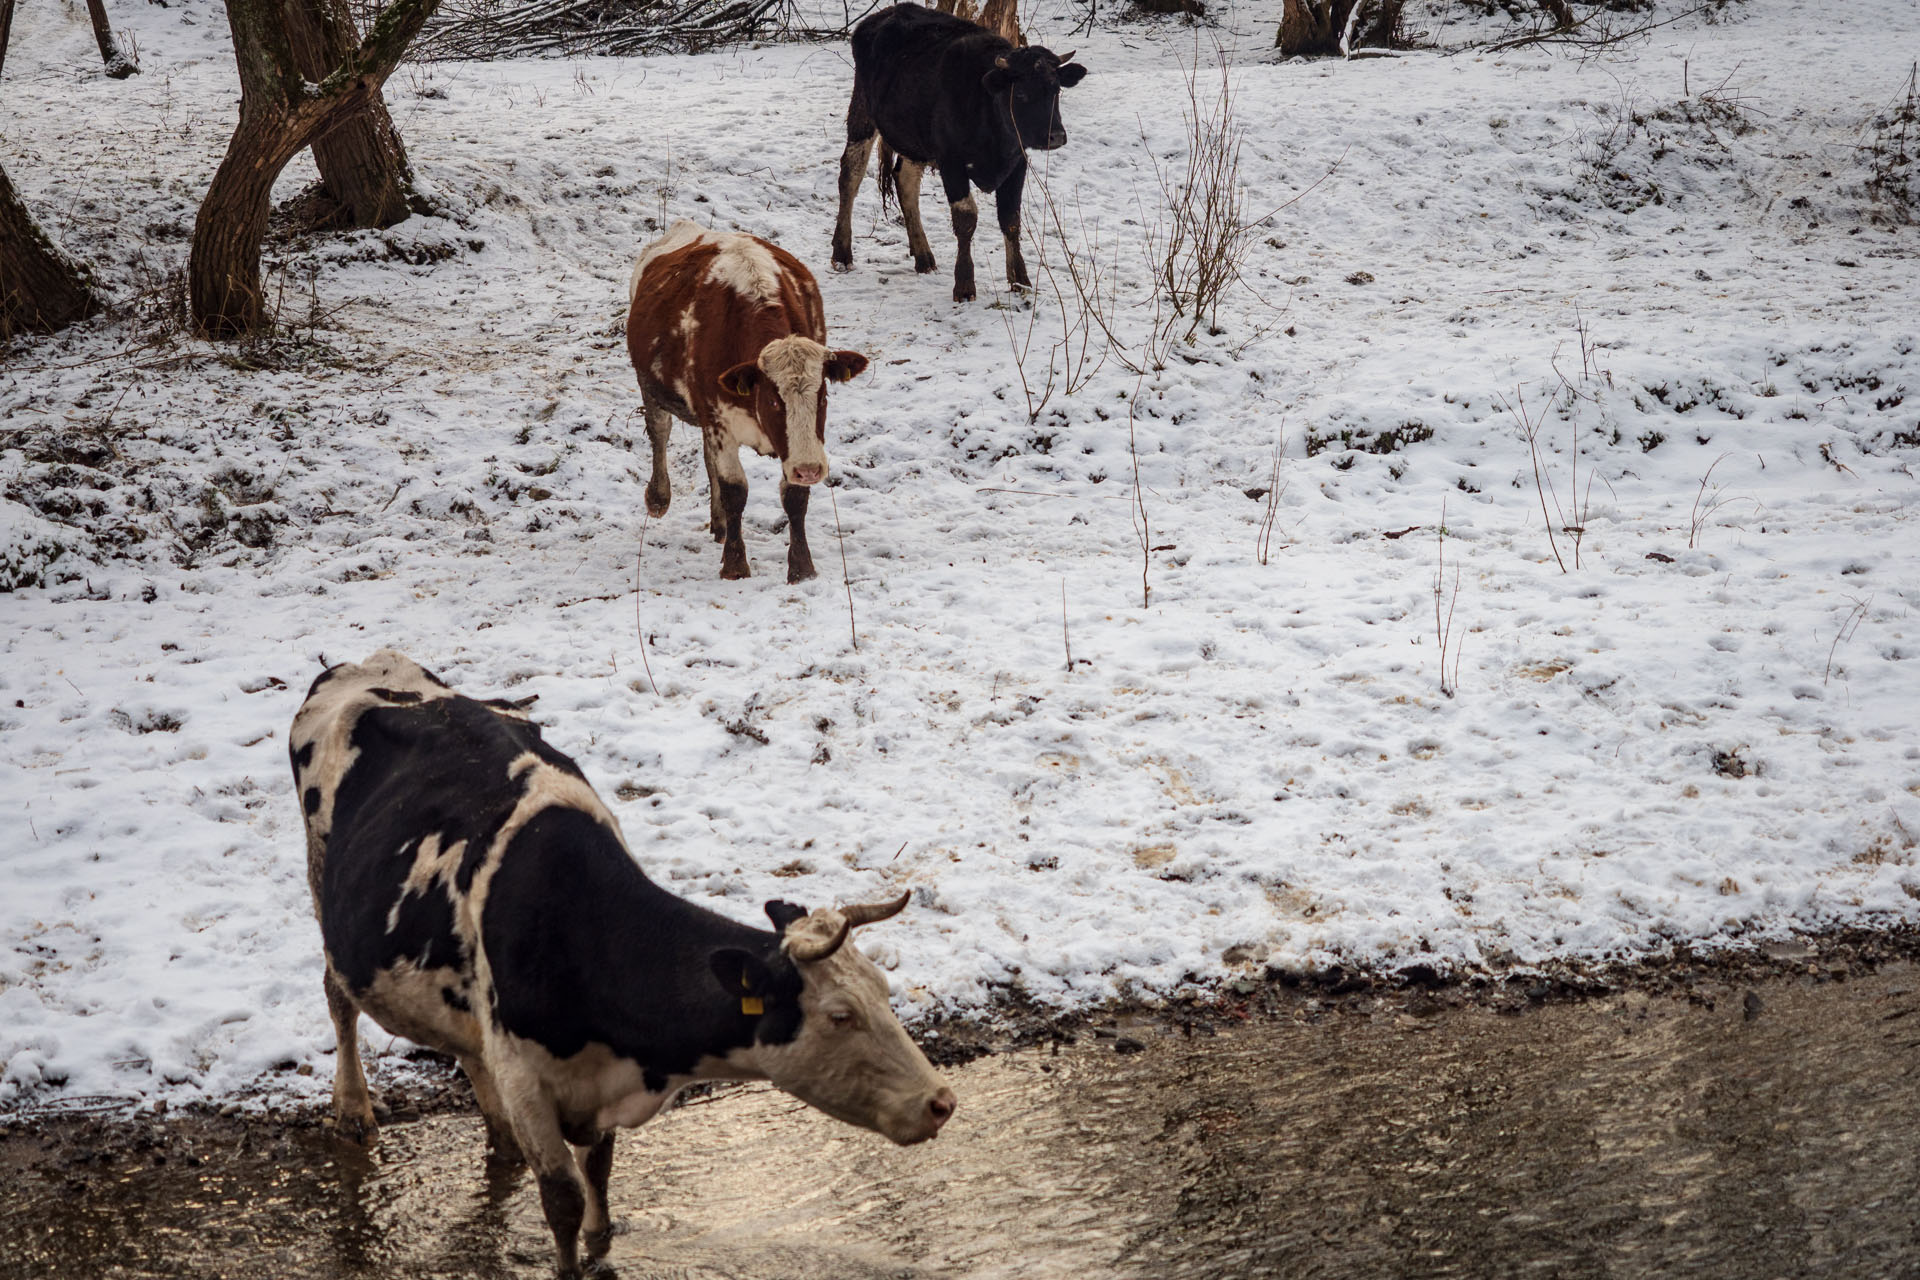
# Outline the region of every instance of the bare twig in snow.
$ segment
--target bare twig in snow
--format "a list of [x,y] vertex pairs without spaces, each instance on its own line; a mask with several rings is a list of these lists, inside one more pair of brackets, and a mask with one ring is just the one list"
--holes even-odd
[[1873,597],[1862,600],[1849,597],[1852,607],[1841,623],[1831,644],[1823,678],[1823,686],[1829,683],[1835,654],[1839,645],[1843,642],[1851,639],[1863,621]]
[[[1450,593],[1446,589],[1444,557],[1444,544],[1447,531],[1446,520],[1446,505],[1443,498],[1442,516],[1437,533],[1437,559],[1433,590],[1436,637],[1439,650],[1439,682],[1441,693],[1450,699],[1456,696],[1462,645],[1453,640],[1452,626],[1459,590],[1460,569],[1456,566]],[[1453,651],[1453,671],[1449,677],[1447,662],[1450,646]]]
[[850,635],[853,649],[858,652],[857,628],[855,624],[854,606],[844,546],[844,535],[837,509],[837,496],[830,486],[828,490],[836,524],[836,536],[838,540],[843,570],[843,584],[848,602]]
[[654,696],[659,697],[659,690],[651,673],[647,650],[648,645],[641,616],[641,601],[642,585],[641,566],[647,529],[650,522],[650,513],[643,514],[643,524],[640,540],[640,550],[636,552],[636,575],[634,596],[637,637],[639,641],[643,667]]

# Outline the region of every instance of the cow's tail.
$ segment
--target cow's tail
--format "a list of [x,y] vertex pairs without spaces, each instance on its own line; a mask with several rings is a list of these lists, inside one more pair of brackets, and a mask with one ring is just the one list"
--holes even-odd
[[877,182],[880,194],[883,217],[887,213],[889,205],[898,205],[896,180],[900,162],[898,155],[888,145],[883,136],[878,143],[878,159]]

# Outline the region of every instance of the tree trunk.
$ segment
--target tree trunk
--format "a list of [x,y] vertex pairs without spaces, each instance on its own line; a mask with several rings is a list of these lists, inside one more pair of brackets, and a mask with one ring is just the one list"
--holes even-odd
[[1006,39],[1017,48],[1025,46],[1026,42],[1019,28],[1015,0],[986,0],[976,20],[980,26]]
[[10,38],[10,31],[16,0],[0,0],[0,72],[3,72],[6,54]]
[[268,322],[260,276],[260,251],[269,215],[272,186],[287,162],[315,140],[366,109],[439,0],[396,0],[381,11],[366,39],[319,81],[311,84],[298,68],[282,0],[227,0],[227,8],[242,88],[240,119],[227,152],[208,189],[197,216],[188,272],[189,298],[194,320],[211,337],[235,337],[260,329]]
[[[59,251],[32,220],[4,172],[0,168],[0,341],[22,331],[51,332],[94,313],[101,306],[84,270]],[[0,22],[10,15],[0,12]]]
[[1295,56],[1338,53],[1340,36],[1350,12],[1357,0],[1284,0],[1282,16],[1275,45],[1286,56]]
[[85,0],[98,46],[108,76],[117,79],[124,79],[139,73],[137,57],[119,41],[111,29],[103,0]]
[[[402,140],[390,117],[382,93],[377,90],[365,108],[313,142],[312,150],[321,179],[322,206],[311,221],[317,227],[387,227],[399,222],[420,207]],[[301,74],[316,82],[345,61],[359,42],[346,0],[287,0],[285,13],[291,47]]]

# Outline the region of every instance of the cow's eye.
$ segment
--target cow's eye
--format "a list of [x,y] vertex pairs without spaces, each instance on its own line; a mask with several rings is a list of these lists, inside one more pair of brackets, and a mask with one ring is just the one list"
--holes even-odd
[[855,1017],[851,1012],[844,1010],[829,1011],[828,1018],[834,1028],[841,1030],[851,1029],[855,1024]]

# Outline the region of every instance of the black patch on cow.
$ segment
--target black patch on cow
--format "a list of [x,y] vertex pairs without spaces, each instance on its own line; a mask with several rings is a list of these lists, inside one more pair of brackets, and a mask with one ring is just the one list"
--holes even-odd
[[291,758],[294,769],[298,772],[304,771],[310,766],[315,750],[315,744],[311,741],[294,749],[291,754]]
[[404,705],[417,703],[422,701],[422,695],[416,691],[381,688],[371,688],[369,694],[387,703]]
[[609,829],[585,812],[554,806],[528,821],[510,842],[490,883],[481,931],[494,979],[494,1014],[501,1027],[565,1059],[595,1042],[653,1072],[648,1081],[691,1072],[702,1057],[749,1045],[767,1018],[744,1015],[739,992],[724,991],[710,969],[713,951],[734,947],[766,958],[772,981],[763,1002],[769,1016],[790,1005],[796,1028],[801,980],[771,934],[732,922],[669,893],[647,879]]
[[325,668],[311,683],[307,696],[309,700],[325,685],[336,677],[339,670],[338,666]]
[[441,996],[444,1003],[451,1008],[461,1012],[471,1012],[471,1006],[469,1001],[463,993],[450,986],[443,986],[441,990]]
[[318,787],[309,787],[304,791],[302,799],[305,814],[310,817],[318,813],[322,800],[322,793]]
[[[452,901],[443,885],[418,894],[404,889],[422,838],[435,834],[443,849],[464,840],[468,846],[456,881],[464,894],[480,861],[520,799],[524,783],[508,779],[510,763],[529,752],[578,776],[574,763],[542,742],[537,726],[503,718],[471,700],[457,697],[365,710],[354,721],[348,738],[357,755],[336,791],[320,891],[320,914],[327,951],[351,989],[363,992],[378,971],[406,959],[424,967],[465,968],[467,959],[452,929]],[[387,930],[387,914],[397,906],[396,929]]]
[[663,1092],[667,1089],[669,1082],[667,1075],[655,1067],[647,1067],[642,1074],[642,1084],[647,1091],[656,1093]]

